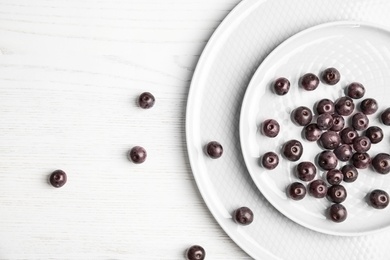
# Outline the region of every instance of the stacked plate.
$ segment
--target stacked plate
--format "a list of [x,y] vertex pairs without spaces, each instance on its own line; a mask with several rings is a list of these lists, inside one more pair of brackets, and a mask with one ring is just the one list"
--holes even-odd
[[[187,142],[190,161],[197,184],[208,207],[225,232],[248,254],[257,259],[385,259],[390,252],[386,242],[390,237],[390,209],[377,210],[368,205],[365,196],[371,190],[376,188],[390,191],[390,176],[376,174],[368,169],[360,171],[358,179],[353,183],[347,183],[348,197],[344,204],[348,210],[348,217],[343,223],[334,223],[328,219],[325,212],[330,203],[325,199],[319,200],[308,196],[301,201],[290,200],[286,195],[286,186],[297,179],[293,173],[296,162],[291,162],[282,158],[277,168],[271,171],[258,165],[261,155],[269,151],[280,152],[282,144],[291,139],[302,139],[305,149],[301,160],[313,161],[321,149],[317,144],[305,141],[301,136],[302,129],[293,124],[290,118],[291,111],[298,106],[313,108],[315,102],[323,98],[334,100],[344,95],[345,86],[354,81],[362,83],[366,89],[365,97],[375,98],[379,105],[378,113],[370,117],[370,125],[380,125],[379,112],[390,106],[388,82],[390,82],[390,2],[375,0],[316,1],[300,0],[245,0],[236,7],[215,32],[204,51],[198,64],[192,81],[187,108]],[[308,72],[319,75],[327,67],[335,67],[341,72],[341,80],[336,85],[331,86],[321,83],[315,91],[306,91],[299,87],[299,77]],[[242,206],[251,207],[256,217],[250,226],[240,226],[233,222],[231,215],[234,210]],[[275,138],[267,138],[259,132],[259,124],[269,118],[277,119],[281,126],[281,133]],[[291,83],[290,92],[284,96],[275,95],[272,90],[272,82],[278,77],[287,77]],[[205,156],[204,147],[210,141],[219,141],[224,147],[224,155],[216,160]],[[383,126],[385,138],[381,143],[372,146],[369,153],[388,152],[390,130]],[[324,178],[324,171],[319,171],[318,178]]]

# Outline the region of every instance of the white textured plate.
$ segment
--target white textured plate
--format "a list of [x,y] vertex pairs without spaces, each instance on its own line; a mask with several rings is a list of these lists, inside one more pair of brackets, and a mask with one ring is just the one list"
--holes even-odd
[[[317,232],[297,224],[281,214],[265,199],[256,186],[246,168],[240,147],[239,132],[239,120],[241,104],[247,87],[255,71],[266,56],[278,45],[293,35],[303,30],[322,23],[344,20],[366,21],[386,26],[390,24],[390,0],[342,0],[243,0],[221,24],[208,43],[199,61],[192,81],[187,105],[186,126],[188,153],[193,173],[200,191],[212,214],[225,231],[243,250],[255,259],[283,259],[290,260],[315,259],[319,260],[336,259],[353,259],[357,260],[376,259],[387,259],[390,254],[389,240],[390,234],[388,230],[371,235],[352,237],[333,236]],[[255,221],[249,226],[243,227],[233,223],[231,216],[232,210],[244,205],[252,208],[255,214]],[[204,145],[211,140],[218,140],[224,145],[224,155],[218,160],[209,159],[203,152]]]
[[[309,142],[302,138],[302,127],[297,126],[290,120],[291,111],[300,106],[310,107],[314,113],[314,104],[322,98],[334,100],[345,95],[345,86],[354,81],[360,82],[366,87],[366,94],[362,99],[355,100],[356,112],[360,101],[368,97],[375,98],[379,104],[378,112],[369,116],[370,124],[381,127],[386,137],[390,137],[390,129],[379,121],[380,112],[390,106],[390,89],[387,84],[390,80],[390,32],[369,24],[354,22],[337,22],[317,26],[306,30],[288,39],[275,49],[262,63],[253,77],[247,89],[241,110],[240,135],[243,154],[248,169],[257,186],[265,197],[281,212],[294,221],[314,230],[335,235],[361,235],[380,230],[390,225],[390,207],[380,211],[371,207],[366,203],[366,196],[372,189],[382,189],[390,193],[390,175],[381,175],[370,169],[360,170],[358,179],[352,183],[342,183],[347,190],[347,198],[343,205],[347,208],[348,218],[343,223],[337,224],[326,218],[326,209],[332,204],[326,199],[319,199],[309,196],[300,201],[291,200],[286,195],[286,187],[293,182],[302,182],[294,175],[294,169],[299,162],[306,161],[315,161],[316,155],[322,151],[317,142]],[[269,150],[279,154],[284,143],[292,139],[300,140],[304,148],[304,153],[299,161],[292,162],[280,156],[280,164],[273,170],[267,170],[259,165],[260,157]],[[326,67],[335,67],[341,72],[341,81],[333,86],[321,83],[315,91],[307,91],[298,86],[298,79],[306,73],[310,72],[319,76]],[[259,131],[262,122],[270,118],[275,119],[281,124],[281,131],[276,138],[268,138]],[[272,84],[276,78],[283,76],[291,80],[291,90],[285,96],[279,96],[273,93]],[[373,145],[368,153],[373,157],[380,152],[388,153],[389,139],[385,138],[382,142]],[[324,171],[318,168],[316,179],[326,180]],[[339,167],[346,164],[339,161]]]

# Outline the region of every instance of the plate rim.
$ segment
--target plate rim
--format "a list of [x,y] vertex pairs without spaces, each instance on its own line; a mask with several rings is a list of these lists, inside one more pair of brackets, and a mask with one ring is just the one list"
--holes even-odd
[[[227,223],[223,221],[223,220],[219,213],[215,208],[211,206],[213,198],[209,196],[210,191],[206,191],[204,181],[199,175],[194,173],[198,167],[195,167],[195,153],[188,145],[191,141],[193,120],[190,120],[190,115],[194,114],[194,111],[190,109],[195,105],[196,99],[194,93],[194,86],[199,84],[202,80],[202,73],[205,69],[205,64],[209,63],[209,58],[214,47],[220,43],[220,37],[227,34],[232,28],[231,24],[238,23],[237,19],[243,16],[252,9],[270,0],[242,0],[228,13],[212,34],[202,51],[193,73],[189,89],[186,107],[185,118],[185,133],[187,153],[194,178],[201,196],[213,218],[215,219],[222,229],[237,246],[245,253],[254,258],[260,254],[240,239],[236,239],[238,232],[234,235],[232,230],[227,227]],[[274,255],[265,248],[261,246],[261,258],[280,260],[280,258]]]

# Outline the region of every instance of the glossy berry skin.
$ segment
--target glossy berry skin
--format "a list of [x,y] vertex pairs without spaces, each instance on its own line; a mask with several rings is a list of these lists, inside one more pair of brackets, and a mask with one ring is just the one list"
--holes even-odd
[[346,95],[354,99],[359,99],[363,97],[365,93],[365,89],[363,85],[362,84],[357,82],[352,82],[354,83],[349,84],[346,89]]
[[296,168],[296,175],[300,180],[305,181],[311,181],[315,178],[317,171],[317,170],[314,164],[308,161],[304,161],[299,163]]
[[219,142],[215,141],[212,141],[208,143],[206,147],[206,152],[210,158],[215,159],[217,159],[221,157],[223,153],[223,148],[221,144]]
[[186,250],[186,260],[204,260],[206,255],[204,248],[198,245],[194,245],[190,247]]
[[279,162],[279,158],[277,154],[273,152],[268,152],[264,154],[262,158],[262,166],[267,169],[271,170],[274,169],[278,166]]
[[345,127],[340,133],[340,137],[343,143],[346,144],[352,144],[354,139],[359,136],[356,130],[351,127]]
[[337,203],[331,205],[328,210],[328,215],[330,219],[331,220],[336,223],[340,223],[346,220],[348,214],[346,208],[341,204]]
[[353,147],[356,152],[360,153],[364,153],[368,151],[371,147],[371,142],[369,138],[365,136],[358,136],[360,137],[356,137],[353,142]]
[[388,174],[390,171],[390,155],[386,153],[379,153],[373,158],[371,163],[375,171],[381,174]]
[[302,155],[303,151],[303,147],[301,143],[297,140],[293,140],[295,139],[289,141],[284,144],[282,149],[282,153],[285,157],[287,159],[291,161],[295,161],[299,160]]
[[272,119],[268,119],[263,122],[262,129],[262,133],[266,136],[272,138],[276,137],[279,134],[280,130],[280,126],[278,122],[276,120]]
[[355,130],[360,131],[367,129],[369,124],[369,120],[367,116],[364,114],[360,112],[354,114],[352,118],[352,126]]
[[352,114],[355,108],[355,105],[353,101],[350,97],[344,97],[346,96],[339,98],[335,103],[335,110],[339,115],[344,116],[348,116]]
[[327,170],[335,169],[336,168],[338,164],[338,160],[334,153],[331,151],[322,151],[318,156],[318,164],[322,169]]
[[373,208],[379,209],[383,209],[387,207],[389,203],[389,195],[388,193],[384,191],[379,189],[374,189],[376,190],[371,191],[368,197],[369,203]]
[[341,144],[341,145],[337,147],[334,151],[334,153],[339,160],[344,162],[348,161],[352,158],[353,152],[351,146],[347,144]]
[[298,182],[294,182],[287,187],[287,196],[294,200],[299,200],[303,199],[306,195],[307,191],[305,186],[301,183]]
[[343,181],[349,183],[354,182],[358,177],[358,170],[352,165],[344,165],[341,169],[341,171],[343,175]]
[[383,124],[389,126],[390,124],[390,108],[388,108],[382,112],[381,115],[381,120]]
[[312,91],[316,89],[318,87],[319,83],[319,79],[315,74],[311,73],[307,73],[301,77],[300,82],[301,87],[308,91]]
[[332,185],[332,186],[328,188],[327,195],[327,199],[332,202],[337,203],[342,203],[347,197],[347,192],[344,186],[338,184],[336,185]]
[[233,212],[233,220],[237,223],[243,225],[248,225],[252,223],[254,219],[254,215],[252,211],[252,210],[247,207],[240,207]]
[[332,67],[324,70],[321,76],[323,82],[330,85],[334,85],[338,83],[340,79],[340,74],[338,70]]
[[322,99],[317,103],[316,108],[317,113],[320,114],[326,113],[333,114],[335,110],[334,103],[334,102],[329,99]]
[[319,140],[321,136],[322,132],[323,131],[318,128],[317,124],[313,123],[306,126],[305,127],[303,131],[304,133],[305,139],[312,142],[315,141]]
[[340,115],[336,114],[332,114],[333,122],[333,124],[331,128],[330,129],[330,130],[335,131],[337,132],[342,130],[343,129],[345,125],[345,121],[343,117]]
[[366,90],[363,85],[363,84],[357,82],[353,82],[347,86],[346,91],[346,95],[350,97],[350,98],[357,99],[362,98],[366,92]]
[[363,169],[368,168],[371,162],[371,158],[370,158],[369,154],[365,153],[359,153],[357,152],[353,154],[352,159],[352,164],[358,169]]
[[319,179],[315,180],[310,183],[309,184],[309,189],[308,187],[309,193],[310,195],[316,198],[323,198],[325,197],[327,193],[327,188],[328,190],[326,183],[322,180]]
[[284,95],[288,93],[290,88],[290,81],[287,79],[283,77],[279,77],[281,78],[276,79],[273,85],[274,91],[277,95]]
[[368,99],[364,99],[360,104],[360,108],[363,113],[367,115],[370,115],[376,113],[378,109],[378,104],[376,100],[372,98],[366,98]]
[[324,114],[320,114],[317,118],[317,126],[322,130],[329,130],[333,125],[333,118],[331,114],[327,113],[322,113]]
[[342,181],[344,177],[342,171],[338,169],[331,169],[333,170],[329,170],[326,174],[326,180],[327,180],[329,184],[334,185],[340,184]]
[[59,188],[63,186],[67,181],[67,176],[65,172],[61,170],[55,170],[54,173],[53,171],[49,177],[49,181],[52,186],[56,188]]
[[376,126],[371,126],[366,130],[365,134],[370,140],[372,144],[375,144],[381,142],[383,139],[383,132],[381,128]]
[[155,102],[155,97],[149,92],[144,92],[139,96],[138,101],[139,106],[144,109],[148,109],[154,106]]
[[143,163],[146,159],[147,157],[147,153],[145,149],[143,147],[139,146],[135,146],[130,150],[128,155],[129,159],[133,161],[134,163],[139,164]]
[[292,114],[292,118],[293,122],[300,126],[305,126],[311,123],[313,116],[312,112],[309,108],[304,106],[301,106],[293,110]]
[[319,140],[320,145],[324,148],[326,149],[330,149],[332,150],[336,148],[340,145],[341,141],[341,139],[338,133],[333,131],[325,131],[321,136]]

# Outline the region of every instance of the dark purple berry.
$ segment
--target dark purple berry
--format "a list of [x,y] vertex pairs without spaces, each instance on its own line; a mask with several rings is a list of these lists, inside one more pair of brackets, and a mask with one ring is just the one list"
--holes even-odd
[[355,106],[352,99],[349,97],[342,97],[335,101],[335,110],[339,115],[344,116],[348,116],[352,114],[355,108]]
[[317,113],[320,114],[326,113],[333,114],[335,110],[334,103],[334,102],[328,99],[322,99],[317,103],[316,108]]
[[262,130],[263,134],[267,136],[272,138],[277,136],[279,134],[280,130],[280,126],[278,122],[276,120],[272,119],[268,119],[263,122]]
[[390,171],[390,155],[386,153],[379,153],[373,158],[371,163],[375,171],[381,174],[388,174]]
[[314,164],[308,161],[304,161],[299,163],[296,168],[296,175],[300,180],[305,181],[309,181],[313,180],[316,175],[317,170]]
[[283,77],[277,78],[273,85],[275,93],[278,95],[283,95],[287,94],[290,88],[290,81],[287,79]]
[[154,106],[155,102],[155,98],[152,94],[148,92],[144,92],[139,96],[138,103],[140,107],[144,109],[148,109]]
[[240,224],[243,225],[248,225],[252,223],[254,219],[254,215],[252,211],[252,210],[247,207],[240,207],[233,212],[233,218],[235,222]]
[[327,113],[322,113],[324,114],[320,114],[317,118],[317,125],[319,129],[324,130],[329,130],[333,125],[333,118],[331,114]]
[[324,70],[321,77],[322,77],[323,82],[330,85],[334,85],[338,83],[340,79],[340,74],[338,70],[334,68],[328,68]]
[[285,157],[287,159],[291,161],[295,161],[299,160],[302,155],[303,151],[303,147],[301,143],[297,140],[290,140],[284,144],[282,149],[282,153]]
[[382,112],[381,115],[381,120],[384,125],[388,125],[389,127],[390,123],[390,108],[388,108]]
[[370,115],[376,113],[378,109],[378,104],[376,100],[372,98],[368,98],[364,100],[360,103],[360,108],[363,113],[367,115]]
[[61,170],[54,170],[56,171],[52,172],[49,178],[49,181],[52,186],[56,188],[59,188],[63,186],[67,181],[67,176],[65,172]]
[[331,169],[333,170],[329,170],[326,174],[326,180],[327,180],[329,184],[333,185],[340,184],[344,177],[342,171],[338,169]]
[[305,90],[310,91],[314,90],[318,87],[319,83],[319,79],[315,74],[311,73],[306,73],[308,74],[303,75],[300,80],[300,84]]
[[344,201],[345,200],[347,196],[347,192],[344,186],[338,184],[336,185],[332,185],[332,186],[328,188],[327,195],[327,199],[332,202],[336,203],[340,203]]
[[317,124],[313,123],[306,126],[305,125],[304,131],[304,135],[306,139],[306,140],[311,141],[311,142],[316,141],[321,137],[322,132],[323,131],[318,128]]
[[186,250],[186,260],[204,260],[206,255],[204,248],[198,245],[194,245],[190,247]]
[[206,151],[210,158],[215,159],[219,158],[221,157],[223,153],[223,149],[222,145],[218,142],[214,141],[212,141],[208,143],[206,147]]
[[371,143],[375,144],[381,142],[383,138],[383,132],[381,128],[376,126],[371,126],[373,127],[370,127],[366,130],[365,135],[370,139]]
[[360,83],[354,82],[350,84],[349,84],[346,89],[346,95],[354,99],[359,99],[363,97],[365,93],[365,89],[363,85]]
[[329,207],[328,214],[329,218],[334,222],[339,223],[345,221],[347,217],[347,211],[345,207],[341,204],[338,203],[334,204]]
[[358,136],[360,137],[356,137],[353,142],[353,147],[356,152],[360,153],[364,153],[368,151],[371,147],[371,142],[369,138],[365,136]]
[[370,164],[371,163],[371,159],[369,155],[366,153],[359,153],[357,152],[353,154],[352,159],[352,163],[355,167],[359,169],[363,169],[367,168]]
[[333,121],[333,125],[330,129],[330,130],[335,131],[337,132],[342,130],[343,129],[345,125],[345,121],[343,117],[340,115],[336,114],[332,114]]
[[303,106],[296,108],[292,113],[292,121],[301,126],[305,126],[311,123],[311,121],[313,116],[312,112],[309,108]]
[[339,160],[344,162],[349,161],[352,157],[353,154],[351,146],[347,144],[341,144],[341,145],[337,147],[334,151],[334,153]]
[[344,165],[341,169],[341,171],[343,175],[343,181],[347,182],[348,183],[354,182],[358,177],[358,172],[356,168],[352,165]]
[[303,199],[306,195],[307,191],[306,192],[306,188],[302,183],[296,182],[294,182],[287,187],[287,196],[294,200],[299,200]]
[[369,204],[373,207],[377,209],[383,209],[387,207],[389,203],[389,194],[382,190],[376,189],[372,191],[371,191],[369,195]]
[[147,156],[147,152],[146,151],[143,147],[139,146],[135,146],[130,150],[128,155],[129,159],[131,159],[134,163],[138,164],[142,163],[146,160]]
[[355,114],[354,114],[352,118],[352,127],[356,130],[358,131],[367,129],[368,125],[369,125],[369,121],[368,117],[364,114],[360,112],[359,112]]
[[358,135],[358,134],[356,130],[355,130],[351,127],[345,127],[340,133],[340,137],[343,143],[346,144],[352,144],[354,139],[359,136]]
[[262,158],[262,164],[264,168],[271,170],[277,167],[279,162],[279,158],[277,154],[273,152],[268,152],[264,154]]
[[323,148],[332,150],[336,148],[340,145],[341,141],[341,139],[338,133],[333,131],[325,131],[321,136],[319,140],[319,142]]
[[308,187],[309,193],[310,195],[316,198],[323,198],[325,197],[327,193],[327,188],[328,190],[326,183],[322,180],[319,179],[315,180],[310,183],[309,184],[309,189]]
[[322,169],[327,170],[335,169],[337,167],[338,161],[337,157],[335,155],[332,151],[324,151],[320,153],[318,157],[318,164]]

